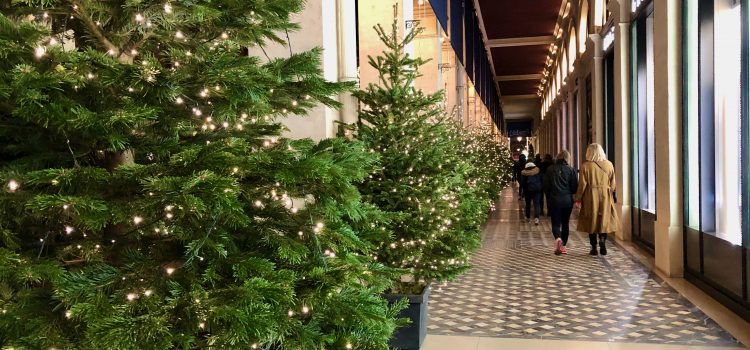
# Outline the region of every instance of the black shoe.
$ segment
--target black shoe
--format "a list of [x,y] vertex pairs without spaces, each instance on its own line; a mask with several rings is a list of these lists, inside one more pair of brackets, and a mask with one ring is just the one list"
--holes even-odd
[[594,256],[598,255],[598,250],[597,252],[596,246],[592,246],[592,248],[589,253],[590,255]]
[[605,245],[603,244],[601,245],[600,246],[600,251],[599,249],[600,255],[607,255],[607,250]]

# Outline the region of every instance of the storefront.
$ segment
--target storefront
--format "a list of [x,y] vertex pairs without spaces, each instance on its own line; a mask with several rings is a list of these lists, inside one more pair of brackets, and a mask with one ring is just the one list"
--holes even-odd
[[656,172],[655,145],[654,56],[654,9],[653,2],[639,2],[640,6],[633,9],[634,15],[630,26],[631,44],[631,151],[631,169],[632,237],[653,252],[655,241],[655,222],[657,217],[656,204]]
[[746,318],[750,319],[749,273],[750,219],[748,202],[750,195],[748,178],[750,174],[748,108],[750,93],[748,86],[748,36],[748,2],[736,0],[684,0],[683,57],[684,92],[683,97],[684,250],[685,276]]

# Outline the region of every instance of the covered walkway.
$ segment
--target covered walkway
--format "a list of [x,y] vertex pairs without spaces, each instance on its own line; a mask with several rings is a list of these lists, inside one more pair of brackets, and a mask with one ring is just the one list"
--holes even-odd
[[[738,340],[642,263],[630,252],[632,248],[623,243],[611,244],[607,257],[588,255],[588,238],[579,233],[571,233],[568,256],[552,255],[554,242],[550,233],[549,220],[543,219],[540,225],[522,223],[521,206],[513,187],[504,192],[497,208],[484,228],[482,247],[473,258],[474,268],[456,281],[436,288],[431,298],[429,332],[424,350],[461,349],[722,349],[743,347]],[[733,332],[750,332],[740,321]]]

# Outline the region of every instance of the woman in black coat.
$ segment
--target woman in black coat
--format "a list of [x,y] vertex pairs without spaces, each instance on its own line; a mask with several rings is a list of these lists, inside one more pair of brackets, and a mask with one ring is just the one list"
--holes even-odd
[[574,196],[577,190],[578,182],[576,171],[569,165],[570,155],[568,151],[564,150],[557,155],[555,164],[548,167],[544,175],[544,191],[547,195],[548,200],[549,212],[552,224],[552,232],[555,239],[555,255],[567,254],[566,247],[569,235],[569,224],[570,218],[574,205]]

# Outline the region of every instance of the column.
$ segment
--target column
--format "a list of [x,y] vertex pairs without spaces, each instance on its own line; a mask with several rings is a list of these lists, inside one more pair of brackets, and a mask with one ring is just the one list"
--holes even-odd
[[619,18],[615,32],[615,101],[616,105],[615,120],[616,160],[615,173],[617,180],[618,205],[621,222],[621,231],[617,233],[617,237],[622,240],[632,240],[631,211],[631,159],[630,148],[631,143],[630,134],[631,85],[630,76],[630,31],[631,1],[620,1],[619,14],[614,17]]
[[681,277],[683,272],[683,239],[682,158],[682,113],[681,102],[682,98],[681,43],[681,0],[655,1],[654,17],[654,53],[655,67],[664,67],[655,71],[655,115],[659,116],[655,121],[655,134],[660,136],[655,139],[655,156],[659,163],[656,169],[656,189],[657,219],[655,225],[655,267],[670,277]]
[[604,57],[602,37],[598,34],[590,34],[589,37],[594,44],[593,50],[594,68],[592,76],[592,91],[593,95],[592,102],[593,103],[592,110],[593,114],[592,119],[593,142],[604,144],[604,131],[603,127],[604,121],[604,95],[603,78],[604,72],[603,61]]
[[[356,2],[349,0],[336,0],[337,10],[337,18],[338,26],[337,30],[338,38],[338,49],[339,73],[338,80],[342,82],[351,81],[357,81],[357,58],[358,60],[357,41]],[[339,121],[349,124],[357,122],[358,115],[358,101],[349,92],[340,94],[339,99],[342,104]]]

